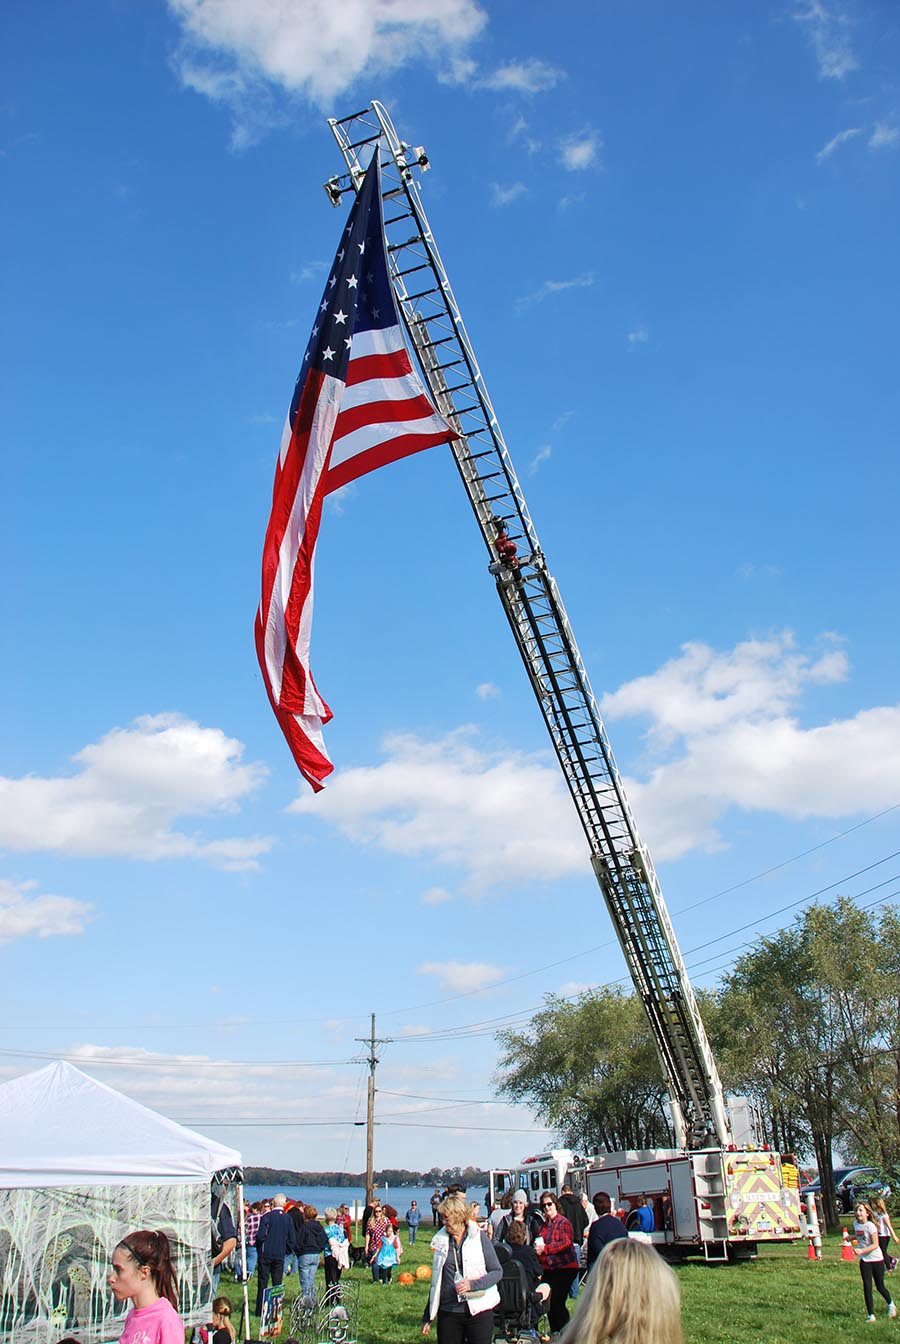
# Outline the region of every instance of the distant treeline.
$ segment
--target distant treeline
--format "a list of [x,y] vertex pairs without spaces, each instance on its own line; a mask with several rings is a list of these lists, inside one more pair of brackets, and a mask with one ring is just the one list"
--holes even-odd
[[[297,1186],[354,1187],[365,1186],[365,1173],[351,1173],[328,1171],[304,1171],[244,1166],[244,1183],[251,1185],[280,1186]],[[430,1186],[441,1189],[457,1180],[473,1187],[486,1186],[488,1182],[488,1172],[469,1166],[446,1169],[433,1168],[425,1172],[402,1169],[382,1169],[374,1172],[373,1178],[377,1186]]]

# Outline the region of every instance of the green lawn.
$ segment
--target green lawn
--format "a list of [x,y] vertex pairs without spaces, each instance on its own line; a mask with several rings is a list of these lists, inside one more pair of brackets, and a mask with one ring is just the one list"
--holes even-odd
[[[832,1237],[825,1241],[821,1262],[807,1261],[805,1245],[781,1246],[762,1252],[756,1261],[737,1265],[709,1266],[702,1262],[689,1262],[676,1268],[682,1291],[685,1344],[846,1344],[890,1338],[900,1344],[900,1320],[888,1321],[882,1300],[876,1295],[877,1325],[866,1325],[858,1266],[840,1260],[840,1238]],[[361,1284],[359,1344],[408,1344],[420,1338],[420,1322],[428,1285],[419,1281],[408,1288],[395,1282],[385,1289],[372,1284],[369,1270],[355,1269],[348,1276]],[[417,1263],[430,1263],[430,1228],[404,1255],[400,1268],[414,1270]],[[234,1325],[239,1328],[240,1288],[224,1277],[219,1288],[235,1301]],[[287,1335],[287,1307],[297,1293],[295,1274],[286,1283],[285,1339]],[[887,1276],[887,1285],[900,1304],[900,1270]],[[256,1278],[250,1283],[250,1308],[254,1306]],[[255,1338],[258,1322],[254,1316],[248,1336]],[[322,1269],[317,1274],[317,1289],[325,1288]],[[406,1249],[406,1230],[401,1229],[401,1239]]]

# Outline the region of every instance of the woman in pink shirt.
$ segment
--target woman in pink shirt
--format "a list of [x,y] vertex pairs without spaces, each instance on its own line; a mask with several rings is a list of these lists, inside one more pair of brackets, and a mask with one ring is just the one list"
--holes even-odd
[[109,1285],[117,1301],[132,1300],[133,1306],[126,1318],[119,1344],[184,1344],[184,1327],[176,1311],[177,1295],[177,1282],[168,1239],[164,1233],[146,1230],[129,1233],[118,1245],[113,1254]]

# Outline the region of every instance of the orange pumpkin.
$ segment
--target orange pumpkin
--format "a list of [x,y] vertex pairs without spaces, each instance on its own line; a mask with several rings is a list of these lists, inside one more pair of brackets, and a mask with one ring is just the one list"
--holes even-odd
[[414,1283],[414,1278],[413,1274],[407,1271],[402,1271],[398,1277],[398,1282],[401,1284],[408,1285]]
[[421,1264],[416,1268],[415,1275],[418,1280],[429,1280],[432,1276],[432,1269],[430,1265],[426,1264]]

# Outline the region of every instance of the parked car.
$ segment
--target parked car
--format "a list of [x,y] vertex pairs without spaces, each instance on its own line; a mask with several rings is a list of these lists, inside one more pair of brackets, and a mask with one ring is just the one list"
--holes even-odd
[[[871,1167],[854,1166],[833,1169],[836,1211],[841,1215],[851,1212],[858,1199],[868,1199],[875,1196],[886,1198],[890,1195],[890,1188],[884,1184],[876,1169]],[[817,1179],[801,1187],[801,1195],[811,1193],[821,1195],[821,1178]]]

